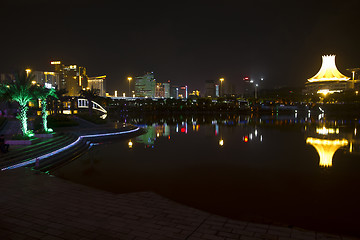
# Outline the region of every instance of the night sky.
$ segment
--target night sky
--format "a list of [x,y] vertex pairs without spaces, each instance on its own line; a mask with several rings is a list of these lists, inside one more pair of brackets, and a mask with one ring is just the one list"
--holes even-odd
[[303,86],[306,80],[317,73],[321,65],[321,56],[325,54],[335,54],[338,68],[344,75],[351,76],[345,68],[360,67],[360,42],[358,37],[360,29],[360,1],[303,1],[234,1],[230,0],[214,1],[78,1],[34,1],[2,0],[0,9],[1,43],[0,72],[5,73],[28,67],[34,70],[46,71],[51,70],[50,60],[62,60],[65,65],[75,64],[86,67],[89,76],[108,75],[108,92],[117,90],[126,92],[128,87],[126,77],[140,75],[148,71],[153,71],[158,82],[164,82],[168,80],[177,85],[188,85],[190,90],[197,89],[204,91],[205,80],[225,78],[225,82],[235,84],[239,92],[244,86],[243,77],[248,76],[257,81],[264,76],[260,88],[272,88],[286,86]]

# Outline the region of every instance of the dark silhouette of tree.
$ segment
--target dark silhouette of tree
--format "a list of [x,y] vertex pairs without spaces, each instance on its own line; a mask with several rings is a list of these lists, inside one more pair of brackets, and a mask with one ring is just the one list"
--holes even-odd
[[81,96],[87,99],[88,100],[89,114],[90,115],[92,115],[92,110],[93,106],[92,101],[94,101],[97,97],[99,94],[99,90],[97,89],[92,88],[90,89],[80,90],[79,92],[80,96]]
[[55,97],[57,98],[49,96],[54,100],[55,110],[55,114],[58,114],[59,110],[59,105],[58,107],[59,100],[60,102],[60,113],[63,114],[63,102],[68,98],[64,95],[69,92],[65,89],[60,89],[55,91],[55,95],[58,97]]

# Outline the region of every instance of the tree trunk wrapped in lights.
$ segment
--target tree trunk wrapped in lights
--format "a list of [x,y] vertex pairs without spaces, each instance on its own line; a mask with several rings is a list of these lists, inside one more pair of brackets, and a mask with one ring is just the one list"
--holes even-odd
[[38,87],[35,92],[35,95],[41,100],[42,116],[43,128],[44,132],[52,132],[52,129],[50,130],[47,125],[47,115],[48,117],[47,108],[47,98],[50,96],[57,98],[57,95],[55,94],[55,90],[51,88],[50,89],[43,87]]
[[34,86],[32,84],[33,75],[25,73],[19,73],[14,76],[16,77],[15,81],[10,81],[9,83],[1,85],[0,90],[2,97],[8,100],[14,101],[18,102],[19,106],[19,111],[16,118],[20,121],[21,125],[22,135],[25,136],[31,136],[33,132],[28,130],[27,121],[27,117],[28,105],[29,101],[33,99],[33,90]]
[[26,105],[24,106],[20,105],[19,110],[19,112],[16,117],[20,122],[21,124],[21,129],[24,136],[29,134],[27,126],[27,116],[28,106]]
[[42,112],[43,128],[45,132],[48,132],[47,122],[47,118],[48,114],[46,109],[47,105],[47,103],[46,98],[45,100],[41,100]]

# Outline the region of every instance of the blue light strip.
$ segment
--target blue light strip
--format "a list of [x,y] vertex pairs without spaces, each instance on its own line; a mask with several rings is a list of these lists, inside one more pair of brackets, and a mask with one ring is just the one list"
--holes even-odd
[[39,161],[46,158],[47,158],[64,151],[74,146],[78,143],[84,138],[90,138],[97,137],[110,136],[119,135],[123,134],[130,133],[137,131],[141,128],[137,127],[136,129],[126,131],[109,133],[99,134],[87,135],[79,136],[77,140],[76,140],[72,143],[66,146],[54,151],[38,157],[27,161],[23,162],[10,166],[6,167],[1,169],[1,171],[10,170],[8,169],[13,169],[35,163],[38,159]]

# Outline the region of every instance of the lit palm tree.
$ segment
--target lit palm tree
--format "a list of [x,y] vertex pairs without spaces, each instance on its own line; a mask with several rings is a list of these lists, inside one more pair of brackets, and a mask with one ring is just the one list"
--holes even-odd
[[96,89],[90,88],[92,89],[80,90],[80,96],[81,96],[87,99],[88,101],[89,107],[88,105],[89,109],[89,114],[92,115],[92,110],[93,106],[92,101],[99,95],[99,91],[100,90]]
[[48,116],[47,109],[47,101],[48,97],[58,98],[56,94],[55,95],[55,90],[51,88],[50,89],[43,87],[37,87],[35,91],[35,96],[41,100],[42,115],[43,129],[46,132],[52,131],[47,128],[47,117]]
[[23,136],[27,136],[30,135],[31,131],[28,131],[27,120],[28,103],[34,98],[33,94],[34,85],[31,83],[34,77],[31,73],[29,74],[25,73],[19,73],[15,74],[15,81],[12,81],[6,84],[2,84],[0,88],[0,93],[2,97],[8,100],[17,102],[19,105],[19,111],[17,115],[17,118],[20,122]]

